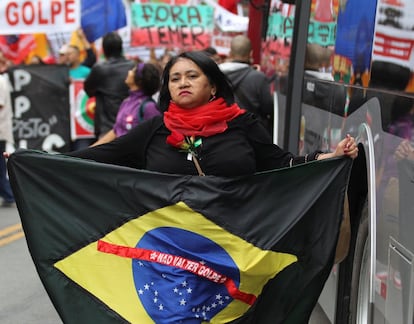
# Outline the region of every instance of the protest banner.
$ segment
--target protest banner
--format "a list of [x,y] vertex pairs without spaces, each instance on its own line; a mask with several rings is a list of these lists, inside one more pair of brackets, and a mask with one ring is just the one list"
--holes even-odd
[[34,33],[42,33],[61,31],[72,31],[80,26],[80,8],[81,0],[39,0],[35,1],[21,0],[2,0],[0,3],[0,34],[7,35],[11,34]]
[[[316,21],[314,14],[309,22],[308,41],[310,43],[314,43],[318,44],[322,46],[330,46],[334,45],[335,41],[336,31],[336,22],[332,21]],[[294,17],[293,15],[285,16],[280,12],[270,13],[268,23],[269,25],[267,33],[267,37],[275,39],[290,39],[293,37]]]
[[217,28],[215,28],[213,34],[211,41],[211,46],[215,48],[220,55],[225,55],[225,56],[229,55],[231,45],[231,41],[235,36],[245,34],[241,32],[223,32],[221,31]]
[[69,101],[69,95],[68,86],[69,82],[68,67],[57,65],[24,65],[11,68],[6,75],[9,79],[12,88],[11,95],[14,114],[13,123],[13,131],[15,142],[17,148],[28,148],[53,152],[63,152],[69,150],[70,138]]
[[169,46],[178,47],[184,49],[202,49],[211,45],[211,36],[214,26],[213,8],[205,5],[193,6],[179,5],[172,5],[161,3],[146,3],[142,4],[134,3],[131,6],[131,46],[145,46],[150,47]]
[[372,61],[383,61],[392,63],[406,67],[412,71],[414,62],[414,37],[413,33],[414,25],[413,13],[414,5],[413,1],[401,0],[397,5],[392,3],[380,2],[377,7],[376,21],[373,46]]
[[96,104],[95,97],[89,97],[83,89],[84,80],[77,79],[79,80],[72,80],[70,87],[70,101],[71,113],[70,117],[71,121],[71,139],[74,140],[84,138],[94,138],[94,120],[95,110]]
[[205,0],[205,3],[214,8],[214,17],[216,26],[223,32],[247,32],[249,20],[249,18],[243,16],[237,15],[227,10],[221,6],[214,0]]

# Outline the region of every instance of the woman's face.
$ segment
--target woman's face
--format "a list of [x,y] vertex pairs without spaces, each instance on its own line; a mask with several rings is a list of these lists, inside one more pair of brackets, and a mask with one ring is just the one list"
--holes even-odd
[[125,84],[130,88],[135,86],[134,77],[136,69],[136,67],[130,69],[127,74],[125,81]]
[[208,103],[211,97],[215,95],[216,91],[215,86],[211,85],[207,77],[197,65],[191,60],[184,58],[180,58],[171,68],[169,74],[169,81],[168,86],[172,101],[174,101],[179,107],[191,109]]

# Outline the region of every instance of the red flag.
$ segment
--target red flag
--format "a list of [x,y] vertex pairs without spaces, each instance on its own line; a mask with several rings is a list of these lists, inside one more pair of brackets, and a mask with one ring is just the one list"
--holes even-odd
[[2,51],[5,57],[11,61],[15,64],[19,64],[22,63],[30,52],[35,46],[35,40],[33,35],[28,35],[22,34],[20,35],[4,35],[0,36],[0,51]]

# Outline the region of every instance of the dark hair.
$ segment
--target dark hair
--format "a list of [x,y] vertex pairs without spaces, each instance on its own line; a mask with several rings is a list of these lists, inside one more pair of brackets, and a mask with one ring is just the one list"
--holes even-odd
[[134,81],[136,85],[138,85],[147,96],[151,96],[159,90],[160,84],[160,72],[158,68],[154,64],[148,63],[137,63],[136,70],[134,76]]
[[202,71],[207,77],[211,84],[215,86],[217,91],[216,93],[216,97],[224,99],[229,106],[235,102],[231,84],[225,74],[220,69],[214,60],[210,58],[207,54],[201,51],[190,51],[188,52],[184,52],[172,58],[166,65],[163,71],[161,85],[159,100],[160,104],[160,110],[164,112],[167,110],[171,99],[171,95],[168,88],[170,71],[173,65],[180,59],[188,59],[194,62]]
[[114,32],[111,32],[106,34],[103,38],[102,43],[102,47],[105,58],[118,57],[122,56],[122,49],[123,51],[122,44],[123,42],[121,37],[120,37],[118,33]]
[[217,50],[213,47],[208,47],[203,50],[208,56],[212,56],[218,54]]
[[409,97],[402,94],[396,97],[395,97],[394,101],[391,107],[391,120],[392,122],[396,121],[402,117],[403,117],[407,116],[414,105],[414,99],[413,97]]
[[45,65],[46,63],[40,55],[33,55],[31,60],[36,59],[37,61],[36,63],[32,63],[32,64],[34,64]]
[[411,72],[409,68],[398,65],[394,63],[382,61],[374,61],[371,65],[371,69],[370,82],[369,86],[373,88],[378,88],[392,90],[396,90],[403,91],[407,86],[409,82],[411,76]]

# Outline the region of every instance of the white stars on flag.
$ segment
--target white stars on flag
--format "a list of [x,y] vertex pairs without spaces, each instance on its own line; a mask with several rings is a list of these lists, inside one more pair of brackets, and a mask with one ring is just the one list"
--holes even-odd
[[[204,279],[199,280],[198,277],[186,276],[180,271],[176,272],[176,270],[170,272],[162,270],[158,272],[153,272],[154,268],[151,263],[150,266],[145,262],[140,261],[135,263],[135,287],[139,298],[153,319],[157,319],[161,322],[179,310],[184,318],[191,318],[208,322],[219,312],[227,306],[232,299],[227,293],[226,288],[221,285],[207,281]],[[157,257],[156,252],[152,257]]]

